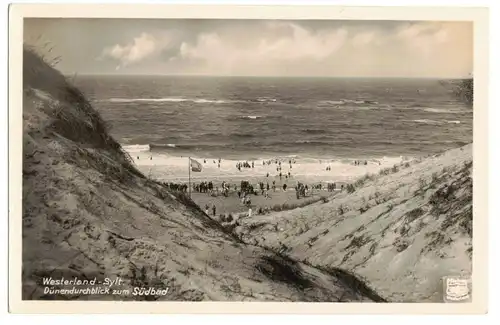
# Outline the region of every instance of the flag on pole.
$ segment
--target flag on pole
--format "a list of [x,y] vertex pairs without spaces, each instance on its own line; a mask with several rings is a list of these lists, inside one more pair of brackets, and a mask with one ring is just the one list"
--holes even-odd
[[202,170],[202,165],[198,162],[195,160],[191,158],[188,159],[190,159],[190,163],[191,171],[196,172],[201,172]]

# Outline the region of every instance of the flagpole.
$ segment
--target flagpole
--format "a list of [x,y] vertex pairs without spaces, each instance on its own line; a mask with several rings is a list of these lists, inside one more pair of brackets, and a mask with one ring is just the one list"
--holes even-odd
[[191,164],[190,160],[191,160],[189,156],[188,159],[188,176],[189,174],[188,179],[188,190],[189,196],[191,199],[191,191],[190,178]]

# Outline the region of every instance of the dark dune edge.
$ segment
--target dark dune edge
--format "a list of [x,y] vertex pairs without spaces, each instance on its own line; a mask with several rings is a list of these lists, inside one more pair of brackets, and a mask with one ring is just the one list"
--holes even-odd
[[[148,179],[135,168],[127,155],[110,135],[106,124],[82,93],[31,49],[25,48],[23,56],[23,232],[22,298],[26,300],[116,300],[239,301],[368,301],[384,301],[353,275],[346,271],[328,272],[280,255],[267,249],[243,243],[237,236],[206,215],[186,196],[172,192],[161,184]],[[115,294],[83,293],[74,291],[69,294],[60,293],[59,289],[71,289],[71,286],[44,285],[44,279],[62,279],[95,279],[101,283],[110,280],[122,279],[122,284],[113,288],[121,290]],[[133,295],[134,288],[169,289],[166,295]]]

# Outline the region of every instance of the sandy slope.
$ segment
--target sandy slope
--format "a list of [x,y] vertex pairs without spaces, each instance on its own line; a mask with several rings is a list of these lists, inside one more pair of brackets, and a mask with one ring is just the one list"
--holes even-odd
[[448,151],[442,154],[398,166],[392,170],[387,170],[387,175],[379,175],[359,181],[354,192],[338,194],[331,202],[318,204],[298,209],[265,215],[258,215],[240,220],[241,225],[234,230],[247,242],[281,251],[294,258],[317,266],[330,267],[340,267],[361,276],[381,295],[391,301],[407,302],[428,301],[442,302],[441,276],[471,273],[472,238],[472,144],[464,147]]
[[43,277],[58,278],[62,277],[97,278],[102,282],[106,276],[112,279],[120,277],[126,282],[119,289],[154,286],[171,288],[168,295],[150,299],[171,300],[351,301],[380,301],[379,297],[350,274],[338,269],[322,270],[299,263],[263,248],[245,244],[203,213],[192,201],[168,191],[165,187],[147,179],[133,167],[117,143],[107,135],[105,124],[79,91],[68,84],[62,76],[30,52],[24,51],[24,98],[23,109],[24,125],[23,148],[23,299],[146,299],[142,297],[115,295],[72,296],[45,294],[42,282]]

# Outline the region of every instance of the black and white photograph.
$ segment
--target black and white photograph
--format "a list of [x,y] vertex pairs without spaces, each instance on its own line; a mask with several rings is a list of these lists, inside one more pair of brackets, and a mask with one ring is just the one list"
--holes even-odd
[[473,274],[474,238],[473,174],[476,161],[474,130],[475,109],[474,22],[462,20],[301,19],[24,17],[22,35],[22,100],[15,109],[22,111],[22,190],[22,224],[20,294],[22,301],[270,302],[405,303],[468,304],[474,300]]

